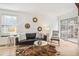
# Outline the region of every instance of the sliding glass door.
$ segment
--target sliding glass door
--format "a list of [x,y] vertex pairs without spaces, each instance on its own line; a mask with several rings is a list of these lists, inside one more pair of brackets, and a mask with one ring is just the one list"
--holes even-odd
[[73,42],[74,43],[78,43],[78,30],[79,32],[78,25],[79,27],[78,21],[78,17],[74,17],[72,18],[71,18],[60,20],[60,35],[61,39],[67,40]]

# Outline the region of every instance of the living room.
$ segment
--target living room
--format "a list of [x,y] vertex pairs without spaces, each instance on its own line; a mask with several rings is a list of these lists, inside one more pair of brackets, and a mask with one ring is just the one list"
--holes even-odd
[[45,3],[46,4],[42,3],[13,3],[15,4],[7,3],[2,3],[4,4],[0,4],[0,55],[19,56],[57,56],[62,55],[60,56],[66,55],[64,56],[71,55],[79,55],[78,46],[79,43],[78,38],[78,28],[79,24],[78,17],[78,12],[79,4],[75,3]]

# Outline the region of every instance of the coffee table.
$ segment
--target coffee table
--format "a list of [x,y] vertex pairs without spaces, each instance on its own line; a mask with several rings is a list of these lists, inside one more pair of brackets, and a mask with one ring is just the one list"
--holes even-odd
[[34,42],[34,45],[37,46],[43,46],[48,44],[47,41],[39,40],[41,41],[38,40]]

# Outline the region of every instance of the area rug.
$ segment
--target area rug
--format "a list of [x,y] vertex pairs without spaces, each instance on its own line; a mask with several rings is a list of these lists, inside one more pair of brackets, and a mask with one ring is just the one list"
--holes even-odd
[[38,46],[33,45],[29,46],[26,46],[22,47],[24,46],[19,46],[16,50],[16,55],[19,56],[54,56],[55,55],[57,51],[56,52],[55,46],[48,45],[42,46]]

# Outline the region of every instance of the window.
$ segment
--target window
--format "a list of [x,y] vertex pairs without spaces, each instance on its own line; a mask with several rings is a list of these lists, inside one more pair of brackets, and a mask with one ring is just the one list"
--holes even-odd
[[16,16],[4,15],[3,14],[1,21],[1,33],[10,34],[16,34],[16,29],[17,21],[17,17]]

